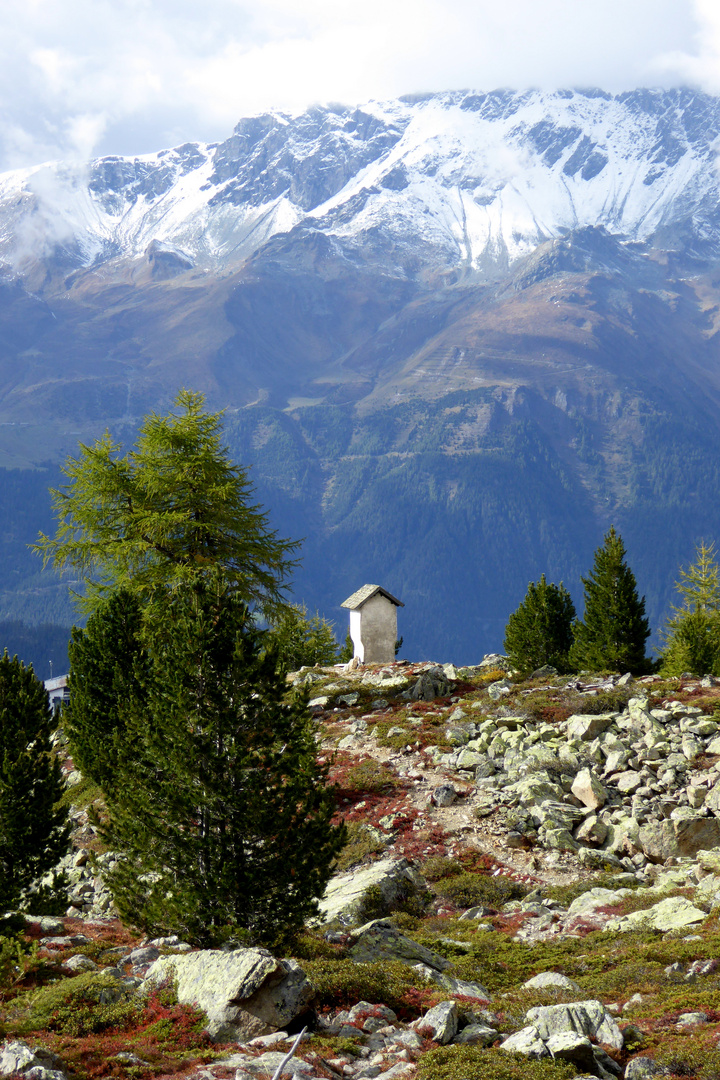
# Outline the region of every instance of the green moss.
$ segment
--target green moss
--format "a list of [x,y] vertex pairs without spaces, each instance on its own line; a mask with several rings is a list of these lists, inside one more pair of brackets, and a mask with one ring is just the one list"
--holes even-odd
[[418,1080],[474,1080],[478,1078],[485,1080],[568,1080],[577,1074],[577,1067],[566,1061],[532,1060],[521,1054],[511,1053],[497,1049],[458,1045],[438,1047],[423,1055],[418,1066]]

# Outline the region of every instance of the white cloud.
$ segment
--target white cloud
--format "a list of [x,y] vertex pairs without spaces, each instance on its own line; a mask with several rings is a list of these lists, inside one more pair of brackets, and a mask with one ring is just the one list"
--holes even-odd
[[720,93],[720,9],[715,0],[692,0],[697,27],[694,37],[694,49],[690,51],[675,48],[657,57],[655,63],[656,70],[661,73],[669,73],[686,82],[700,86],[712,93]]
[[75,158],[92,153],[144,152],[184,140],[224,138],[240,116],[272,107],[297,111],[315,101],[356,101],[425,90],[514,86],[601,85],[611,90],[685,79],[720,90],[720,16],[711,0],[619,0],[504,0],[364,0],[252,0],[91,0],[4,0],[0,14],[0,164],[5,167],[40,161],[52,155]]

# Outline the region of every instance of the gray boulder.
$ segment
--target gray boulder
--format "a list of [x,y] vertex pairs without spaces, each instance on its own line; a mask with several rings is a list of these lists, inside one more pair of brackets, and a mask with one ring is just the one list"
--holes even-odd
[[426,1014],[411,1025],[418,1034],[433,1041],[444,1045],[452,1041],[458,1031],[458,1008],[454,1001],[445,1001],[431,1008]]
[[534,1026],[540,1038],[546,1043],[552,1036],[565,1032],[572,1032],[593,1038],[618,1050],[623,1048],[624,1043],[622,1034],[615,1020],[602,1003],[596,1000],[587,1000],[579,1002],[532,1008],[526,1014],[525,1020]]
[[411,700],[424,701],[430,701],[440,697],[446,696],[452,692],[451,685],[440,666],[424,670],[409,692]]
[[617,714],[613,713],[595,715],[575,714],[569,717],[567,723],[567,733],[569,738],[591,742],[611,725]]
[[683,856],[694,857],[700,850],[720,847],[720,817],[705,817],[699,814],[693,814],[680,820],[667,819],[660,822],[648,822],[639,829],[639,844],[644,855],[653,862],[663,863],[669,858]]
[[550,1037],[546,1043],[546,1047],[553,1059],[558,1058],[573,1062],[581,1072],[595,1073],[596,1069],[592,1043],[588,1037],[575,1032],[564,1031]]
[[649,1080],[650,1077],[661,1075],[668,1075],[668,1070],[653,1059],[643,1056],[638,1056],[629,1061],[625,1070],[625,1080]]
[[453,1040],[453,1044],[468,1045],[490,1046],[498,1038],[499,1034],[496,1029],[486,1024],[480,1023],[470,1023],[458,1033]]
[[577,992],[581,990],[580,986],[571,979],[564,975],[553,971],[540,973],[528,980],[523,985],[523,989],[554,990],[560,992],[564,991],[571,992]]
[[551,1056],[544,1042],[539,1036],[535,1025],[528,1025],[506,1038],[500,1045],[500,1049],[510,1052],[522,1053],[529,1058],[537,1059]]
[[603,785],[593,774],[589,768],[585,768],[577,774],[571,788],[572,794],[591,810],[599,809],[606,803],[607,793]]
[[305,1010],[313,995],[313,989],[299,965],[293,960],[276,960],[266,949],[252,948],[225,952],[205,950],[183,955],[164,956],[155,961],[146,974],[145,985],[148,989],[153,985],[176,980],[178,1002],[198,1006],[207,1016],[207,1032],[214,1041],[242,1041],[279,1030]]
[[67,1080],[65,1072],[60,1068],[60,1059],[50,1052],[43,1050],[31,1050],[27,1044],[19,1040],[6,1040],[0,1048],[0,1077],[26,1076],[31,1080]]
[[439,972],[450,967],[450,962],[435,951],[428,949],[406,937],[388,920],[375,920],[358,929],[353,935],[354,943],[349,950],[350,957],[357,963],[371,963],[379,961],[398,961],[409,966],[413,966],[419,963],[426,965]]
[[412,896],[423,896],[427,894],[427,885],[422,877],[409,861],[403,858],[388,858],[361,869],[332,877],[319,904],[321,923],[328,923],[338,919],[343,922],[362,921],[365,895],[370,888],[377,887],[389,911],[398,903]]

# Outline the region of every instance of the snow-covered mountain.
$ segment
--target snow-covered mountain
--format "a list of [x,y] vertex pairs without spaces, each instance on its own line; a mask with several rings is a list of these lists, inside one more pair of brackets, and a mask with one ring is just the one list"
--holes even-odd
[[580,577],[611,522],[622,532],[654,627],[671,601],[678,563],[692,561],[696,539],[720,539],[720,99],[687,90],[640,90],[614,97],[601,91],[449,93],[350,108],[316,108],[296,117],[275,114],[243,119],[220,145],[187,145],[142,157],[53,164],[0,176],[0,529],[0,618],[70,619],[64,591],[43,579],[25,545],[51,526],[49,506],[40,507],[38,475],[108,429],[127,445],[149,410],[166,411],[180,385],[203,391],[211,408],[225,408],[227,441],[236,459],[254,467],[253,480],[281,535],[305,538],[295,596],[337,618],[336,604],[365,581],[377,581],[405,601],[403,633],[410,655],[470,659],[501,647],[504,623],[532,579],[564,580],[581,606]]
[[324,233],[351,258],[360,252],[413,274],[430,267],[472,276],[496,275],[542,242],[583,226],[601,226],[619,236],[710,256],[720,251],[719,184],[716,143],[720,132],[720,99],[687,90],[640,90],[615,96],[597,91],[447,93],[349,108],[315,108],[295,117],[274,113],[241,120],[231,137],[218,145],[191,144],[136,158],[104,158],[81,164],[53,163],[0,176],[0,258],[20,270],[53,254],[66,265],[92,266],[117,257],[140,257],[152,242],[170,258],[176,251],[180,267],[216,271],[235,267],[274,235],[298,228]]

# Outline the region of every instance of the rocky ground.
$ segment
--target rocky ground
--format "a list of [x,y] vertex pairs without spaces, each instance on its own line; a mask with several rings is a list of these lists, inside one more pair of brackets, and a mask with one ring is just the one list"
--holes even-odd
[[75,844],[66,864],[73,885],[65,919],[28,921],[27,934],[38,943],[35,956],[16,959],[4,995],[0,1073],[39,1080],[101,1076],[272,1077],[303,1032],[282,1075],[325,1078],[456,1080],[591,1076],[637,1080],[655,1073],[712,1080],[720,1073],[720,685],[712,678],[561,677],[547,669],[522,682],[508,674],[505,658],[492,656],[473,669],[399,662],[385,667],[308,669],[290,678],[309,687],[321,748],[338,788],[338,812],[348,824],[348,843],[322,904],[322,917],[297,945],[294,957],[278,960],[262,950],[198,951],[173,938],[143,942],[118,924],[100,875],[113,854],[101,852],[87,817],[84,781],[67,766],[75,795]]

